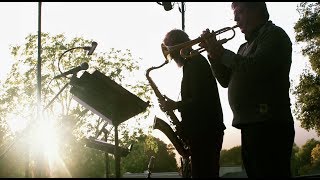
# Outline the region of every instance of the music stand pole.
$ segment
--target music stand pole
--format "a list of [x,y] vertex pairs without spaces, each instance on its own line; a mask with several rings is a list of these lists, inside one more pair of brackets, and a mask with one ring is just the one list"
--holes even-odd
[[[109,153],[107,152],[105,152],[105,157],[106,171],[106,178],[109,178]],[[104,132],[105,138],[105,142],[107,142],[108,136],[109,135],[105,132],[107,131]]]
[[120,157],[118,151],[118,143],[119,145],[118,136],[118,125],[113,126],[115,127],[115,168],[116,178],[120,178]]

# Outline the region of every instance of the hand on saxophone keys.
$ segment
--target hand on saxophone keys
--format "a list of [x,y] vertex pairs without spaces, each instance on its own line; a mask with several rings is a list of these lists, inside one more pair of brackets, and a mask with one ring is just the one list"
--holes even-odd
[[171,111],[176,109],[178,108],[177,104],[178,105],[176,101],[174,101],[166,96],[164,94],[164,97],[165,101],[161,103],[160,102],[160,107],[163,112]]

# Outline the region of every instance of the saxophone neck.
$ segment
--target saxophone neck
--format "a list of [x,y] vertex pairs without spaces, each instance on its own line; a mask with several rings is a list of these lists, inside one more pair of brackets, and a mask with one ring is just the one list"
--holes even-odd
[[146,72],[146,76],[149,77],[149,74],[151,70],[158,69],[162,67],[168,63],[170,61],[166,60],[164,63],[158,66],[154,66],[147,69]]
[[149,74],[151,70],[158,69],[162,67],[170,61],[168,61],[166,60],[164,63],[158,66],[152,67],[148,69],[147,68],[146,74],[147,80],[148,80],[150,85],[155,93],[155,94],[158,98],[160,101],[164,101],[164,98],[158,89],[156,85],[151,78]]

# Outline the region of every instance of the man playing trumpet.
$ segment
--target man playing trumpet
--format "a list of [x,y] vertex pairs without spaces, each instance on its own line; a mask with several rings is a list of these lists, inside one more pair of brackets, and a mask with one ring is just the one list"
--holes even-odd
[[[191,57],[183,58],[180,53],[180,47],[178,50],[170,51],[169,54],[164,54],[167,58],[168,56],[175,61],[178,66],[183,68],[183,75],[181,85],[181,101],[176,102],[166,97],[165,103],[159,105],[163,111],[171,111],[177,109],[181,114],[181,122],[183,133],[190,144],[192,173],[192,178],[215,178],[219,177],[219,167],[220,153],[222,146],[225,126],[223,122],[223,115],[216,80],[212,73],[210,66],[206,58],[199,53],[196,55]],[[167,49],[178,44],[190,41],[188,36],[183,30],[174,29],[167,33],[163,41],[162,47]],[[183,48],[184,53],[190,53],[192,49],[191,47]]]
[[242,159],[248,178],[254,178],[277,177],[291,177],[290,165],[293,142],[294,142],[294,125],[290,107],[289,88],[290,86],[289,75],[292,59],[292,44],[286,32],[281,28],[269,21],[269,14],[265,2],[233,2],[232,7],[234,14],[234,19],[244,35],[247,42],[241,45],[236,54],[229,50],[225,49],[216,39],[215,33],[210,33],[208,29],[203,32],[202,37],[210,37],[198,45],[207,51],[211,66],[215,76],[221,85],[228,88],[229,103],[234,115],[232,125],[241,130],[241,137]]

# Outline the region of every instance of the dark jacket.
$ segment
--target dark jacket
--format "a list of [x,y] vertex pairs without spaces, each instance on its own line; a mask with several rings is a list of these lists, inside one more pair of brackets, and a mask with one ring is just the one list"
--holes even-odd
[[267,121],[271,121],[277,119],[284,121],[292,120],[291,116],[289,92],[290,84],[289,75],[292,59],[292,44],[289,37],[283,29],[275,25],[270,20],[256,31],[253,37],[240,46],[237,54],[230,51],[226,50],[222,58],[217,62],[212,63],[212,69],[217,79],[223,87],[228,87],[228,93],[229,103],[233,113],[234,117],[232,125],[239,128],[248,124]]
[[183,67],[183,74],[181,86],[181,99],[178,110],[181,112],[182,124],[188,133],[194,134],[194,133],[198,134],[205,133],[205,134],[212,133],[218,130],[223,131],[225,128],[223,121],[223,114],[220,101],[216,80],[212,73],[210,66],[206,58],[202,55],[198,55],[187,59],[187,60]]

